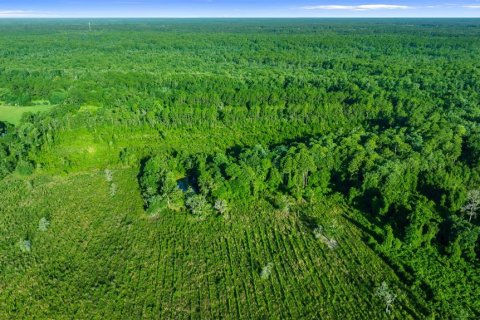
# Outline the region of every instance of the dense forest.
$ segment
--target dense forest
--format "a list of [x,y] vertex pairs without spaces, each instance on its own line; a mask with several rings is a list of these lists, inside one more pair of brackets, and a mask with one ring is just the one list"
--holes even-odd
[[[0,20],[0,224],[3,234],[0,243],[0,318],[104,317],[123,318],[158,316],[169,318],[205,317],[264,318],[480,318],[480,27],[479,19],[369,19],[355,20],[278,19],[80,20]],[[8,121],[12,108],[22,113],[20,121]],[[114,271],[118,268],[126,269],[120,276]]]

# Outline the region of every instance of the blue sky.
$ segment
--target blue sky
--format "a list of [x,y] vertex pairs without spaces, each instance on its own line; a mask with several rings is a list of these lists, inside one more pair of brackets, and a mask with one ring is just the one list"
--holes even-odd
[[171,1],[159,0],[19,0],[0,0],[0,18],[29,17],[480,17],[480,0],[441,1],[421,0],[416,1],[408,0],[344,0],[229,0],[177,0]]

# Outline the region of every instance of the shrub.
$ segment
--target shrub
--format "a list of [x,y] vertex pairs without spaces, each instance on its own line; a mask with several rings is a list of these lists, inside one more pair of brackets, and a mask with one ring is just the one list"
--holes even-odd
[[19,174],[24,175],[29,175],[33,173],[34,169],[34,167],[32,163],[28,161],[22,160],[20,160],[17,165],[16,169]]
[[273,263],[268,263],[267,265],[263,267],[260,273],[260,277],[263,279],[268,279],[272,271],[273,267]]
[[21,251],[24,252],[30,252],[31,250],[31,244],[30,240],[24,239],[22,240],[20,240],[18,244]]
[[111,170],[107,169],[105,169],[104,174],[105,174],[105,178],[107,182],[112,182],[113,180],[113,172]]
[[49,98],[50,103],[55,104],[60,104],[64,102],[67,98],[68,94],[64,91],[54,91],[50,93]]
[[137,153],[140,151],[130,148],[124,148],[120,153],[119,158],[121,163],[129,166],[136,165],[138,162]]
[[335,239],[327,237],[322,226],[317,226],[313,231],[313,233],[316,239],[318,239],[323,243],[330,249],[333,250],[337,248],[338,247],[338,243]]
[[392,292],[385,281],[383,281],[382,284],[375,289],[375,296],[379,297],[383,302],[385,304],[386,308],[385,312],[390,314],[390,309],[396,299],[397,295]]
[[156,216],[168,208],[168,201],[167,197],[158,195],[156,195],[151,197],[148,201],[149,205],[147,209],[147,212],[152,216]]
[[117,187],[118,186],[114,183],[111,183],[110,186],[110,196],[112,197],[116,195]]
[[289,212],[291,204],[289,197],[287,195],[279,193],[277,193],[272,199],[272,203],[274,207],[282,211],[283,212]]
[[49,227],[50,223],[47,219],[48,218],[42,217],[39,222],[38,230],[42,231],[43,232],[47,231],[48,227]]
[[223,215],[227,213],[228,211],[228,205],[226,201],[222,199],[218,199],[215,201],[214,208],[219,214]]
[[187,193],[187,197],[185,203],[185,204],[190,213],[197,216],[205,216],[210,214],[211,212],[211,206],[207,201],[204,195],[200,194],[196,194],[193,190],[191,190]]

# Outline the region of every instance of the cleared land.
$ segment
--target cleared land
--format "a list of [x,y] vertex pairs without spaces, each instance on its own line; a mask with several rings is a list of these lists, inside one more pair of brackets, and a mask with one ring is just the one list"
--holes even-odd
[[14,106],[0,105],[0,121],[5,121],[15,125],[19,125],[22,115],[28,112],[32,113],[45,112],[50,110],[55,106],[49,105],[27,106],[18,107]]
[[[332,203],[320,203],[307,212],[327,226],[336,226],[334,236],[338,243],[338,248],[331,250],[295,217],[295,212],[266,211],[260,205],[251,213],[234,210],[229,219],[211,218],[200,220],[184,214],[172,213],[153,218],[144,214],[139,190],[131,190],[136,170],[115,170],[112,181],[119,187],[113,197],[103,172],[90,172],[61,177],[39,177],[29,180],[10,178],[0,183],[0,197],[12,205],[0,207],[0,225],[5,232],[0,263],[2,267],[4,300],[0,301],[0,318],[10,319],[31,317],[54,318],[67,314],[80,318],[108,317],[120,319],[163,317],[168,318],[313,318],[372,319],[384,316],[384,305],[374,294],[375,286],[385,280],[396,287],[399,297],[392,314],[399,318],[419,318],[421,307],[410,299],[407,291],[391,269],[362,240],[364,234],[346,218],[345,209]],[[30,241],[30,252],[22,251],[24,240]],[[38,225],[43,217],[49,222],[46,230]],[[271,264],[271,273],[262,276],[262,269]]]

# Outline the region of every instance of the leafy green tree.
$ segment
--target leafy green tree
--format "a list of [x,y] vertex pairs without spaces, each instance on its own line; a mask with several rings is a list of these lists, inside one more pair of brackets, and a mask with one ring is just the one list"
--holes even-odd
[[451,240],[447,251],[451,254],[452,261],[458,261],[461,256],[468,260],[474,262],[477,258],[476,249],[478,245],[478,240],[480,236],[480,227],[473,225],[467,221],[461,218],[456,216],[452,216],[451,221],[451,231],[450,238]]
[[311,173],[316,171],[317,168],[314,160],[305,145],[301,145],[297,148],[293,147],[289,149],[281,161],[280,168],[282,174],[283,174],[286,187],[296,198],[300,198],[308,184],[308,180]]
[[398,161],[389,161],[380,167],[375,171],[367,172],[362,187],[363,191],[374,190],[381,196],[381,204],[377,209],[380,214],[384,214],[388,212],[392,204],[396,206],[402,206],[407,208],[411,208],[410,200],[413,194],[416,190],[418,178],[418,162],[414,159],[409,159],[409,161],[402,162]]
[[434,203],[425,199],[420,199],[415,204],[414,208],[407,217],[408,221],[405,232],[405,243],[413,249],[417,248],[425,243],[428,247],[437,235],[439,228],[438,223],[441,219],[439,215],[435,211]]
[[167,208],[174,210],[180,210],[183,206],[183,192],[178,187],[174,174],[166,169],[165,166],[168,167],[168,161],[166,158],[158,157],[154,157],[147,161],[140,178],[140,183],[144,199],[147,207],[151,212],[155,212],[157,213]]

